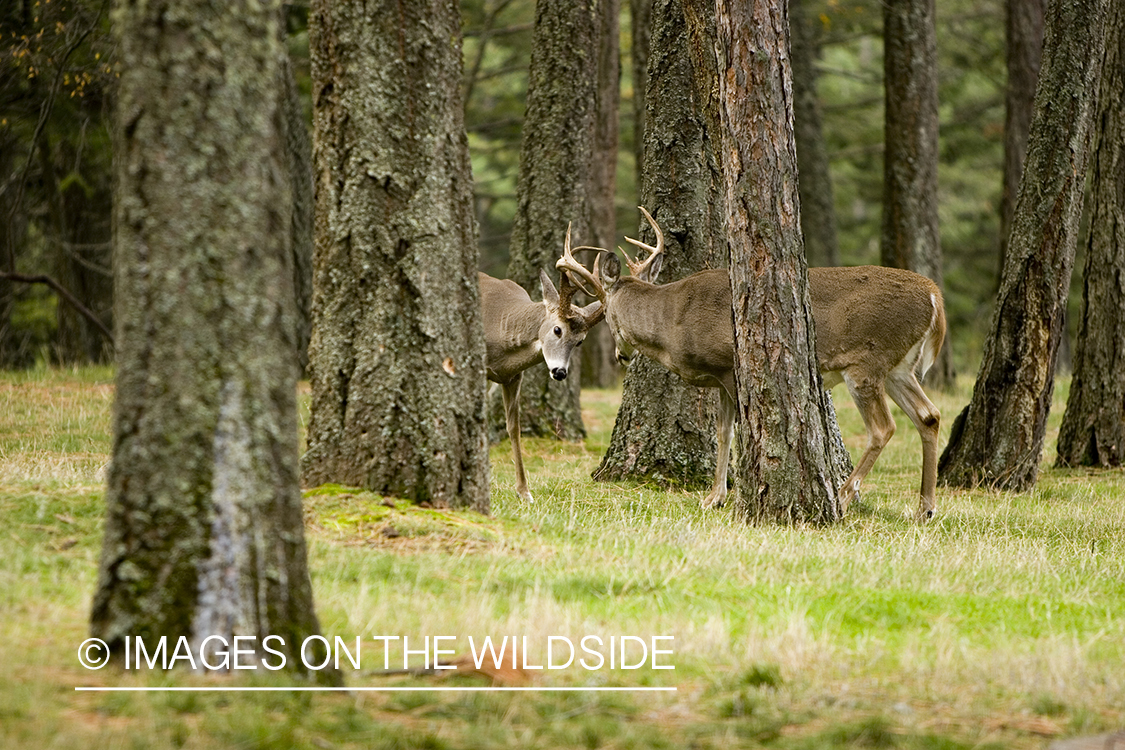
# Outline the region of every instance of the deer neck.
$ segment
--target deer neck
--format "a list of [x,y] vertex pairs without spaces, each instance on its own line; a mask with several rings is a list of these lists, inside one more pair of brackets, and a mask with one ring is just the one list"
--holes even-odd
[[668,350],[668,337],[672,331],[666,317],[667,309],[664,288],[629,278],[619,280],[620,288],[616,291],[612,305],[607,310],[607,318],[614,329],[618,331],[623,339],[650,359],[661,361],[661,354]]
[[495,326],[486,331],[487,365],[489,379],[499,382],[507,382],[524,370],[542,361],[541,346],[538,338],[540,329],[547,314],[546,303],[529,301],[512,305],[506,310],[498,315]]

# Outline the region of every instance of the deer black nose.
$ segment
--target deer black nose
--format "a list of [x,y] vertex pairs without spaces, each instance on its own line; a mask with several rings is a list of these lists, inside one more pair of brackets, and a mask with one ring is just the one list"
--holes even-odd
[[567,370],[564,368],[553,368],[551,371],[551,375],[555,380],[560,381],[564,380],[567,376]]

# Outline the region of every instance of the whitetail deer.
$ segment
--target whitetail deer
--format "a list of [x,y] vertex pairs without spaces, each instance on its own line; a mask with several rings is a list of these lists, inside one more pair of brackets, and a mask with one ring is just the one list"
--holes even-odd
[[[584,307],[572,306],[572,299],[577,289],[567,274],[562,274],[558,291],[544,270],[540,269],[544,301],[535,303],[523,288],[511,280],[500,280],[479,272],[486,346],[486,378],[502,386],[507,431],[511,442],[517,474],[517,493],[523,500],[532,501],[522,460],[519,417],[519,394],[523,371],[544,360],[551,376],[559,382],[568,376],[571,357],[576,347],[581,345],[589,330],[605,316],[603,303],[598,301]],[[568,225],[564,252],[570,256],[570,229]],[[573,250],[589,249],[603,250],[584,246]]]
[[[922,389],[914,371],[926,374],[944,341],[946,322],[941,292],[930,279],[906,270],[870,266],[808,269],[819,367],[826,389],[844,381],[862,416],[869,439],[864,453],[838,494],[844,512],[896,428],[885,398],[888,393],[913,422],[921,437],[923,453],[919,519],[933,517],[937,468],[936,455],[940,413]],[[702,503],[703,507],[718,507],[725,501],[730,445],[736,412],[733,319],[729,273],[724,269],[701,271],[669,285],[655,286],[664,246],[662,231],[649,213],[640,208],[657,235],[656,247],[626,237],[626,241],[650,253],[648,259],[634,261],[625,254],[632,277],[621,277],[619,259],[612,251],[599,255],[592,273],[566,252],[556,266],[594,286],[593,294],[602,302],[622,363],[627,365],[631,350],[638,350],[695,386],[720,388],[716,473],[713,487]]]

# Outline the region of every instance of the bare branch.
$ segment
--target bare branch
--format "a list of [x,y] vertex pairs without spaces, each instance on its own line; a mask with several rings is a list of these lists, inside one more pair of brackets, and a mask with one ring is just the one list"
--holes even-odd
[[47,275],[29,275],[13,272],[0,271],[0,280],[5,280],[28,284],[43,284],[54,290],[58,296],[69,304],[92,324],[105,338],[111,345],[115,344],[112,334],[102,321],[87,307],[55,279]]

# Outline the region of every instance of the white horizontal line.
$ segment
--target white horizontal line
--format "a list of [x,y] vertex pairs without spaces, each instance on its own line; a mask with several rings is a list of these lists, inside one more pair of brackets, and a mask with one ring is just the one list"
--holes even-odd
[[310,692],[518,692],[676,692],[678,687],[529,687],[507,686],[483,687],[478,686],[458,687],[321,687],[317,686],[273,687],[88,687],[77,686],[74,691],[103,692]]

